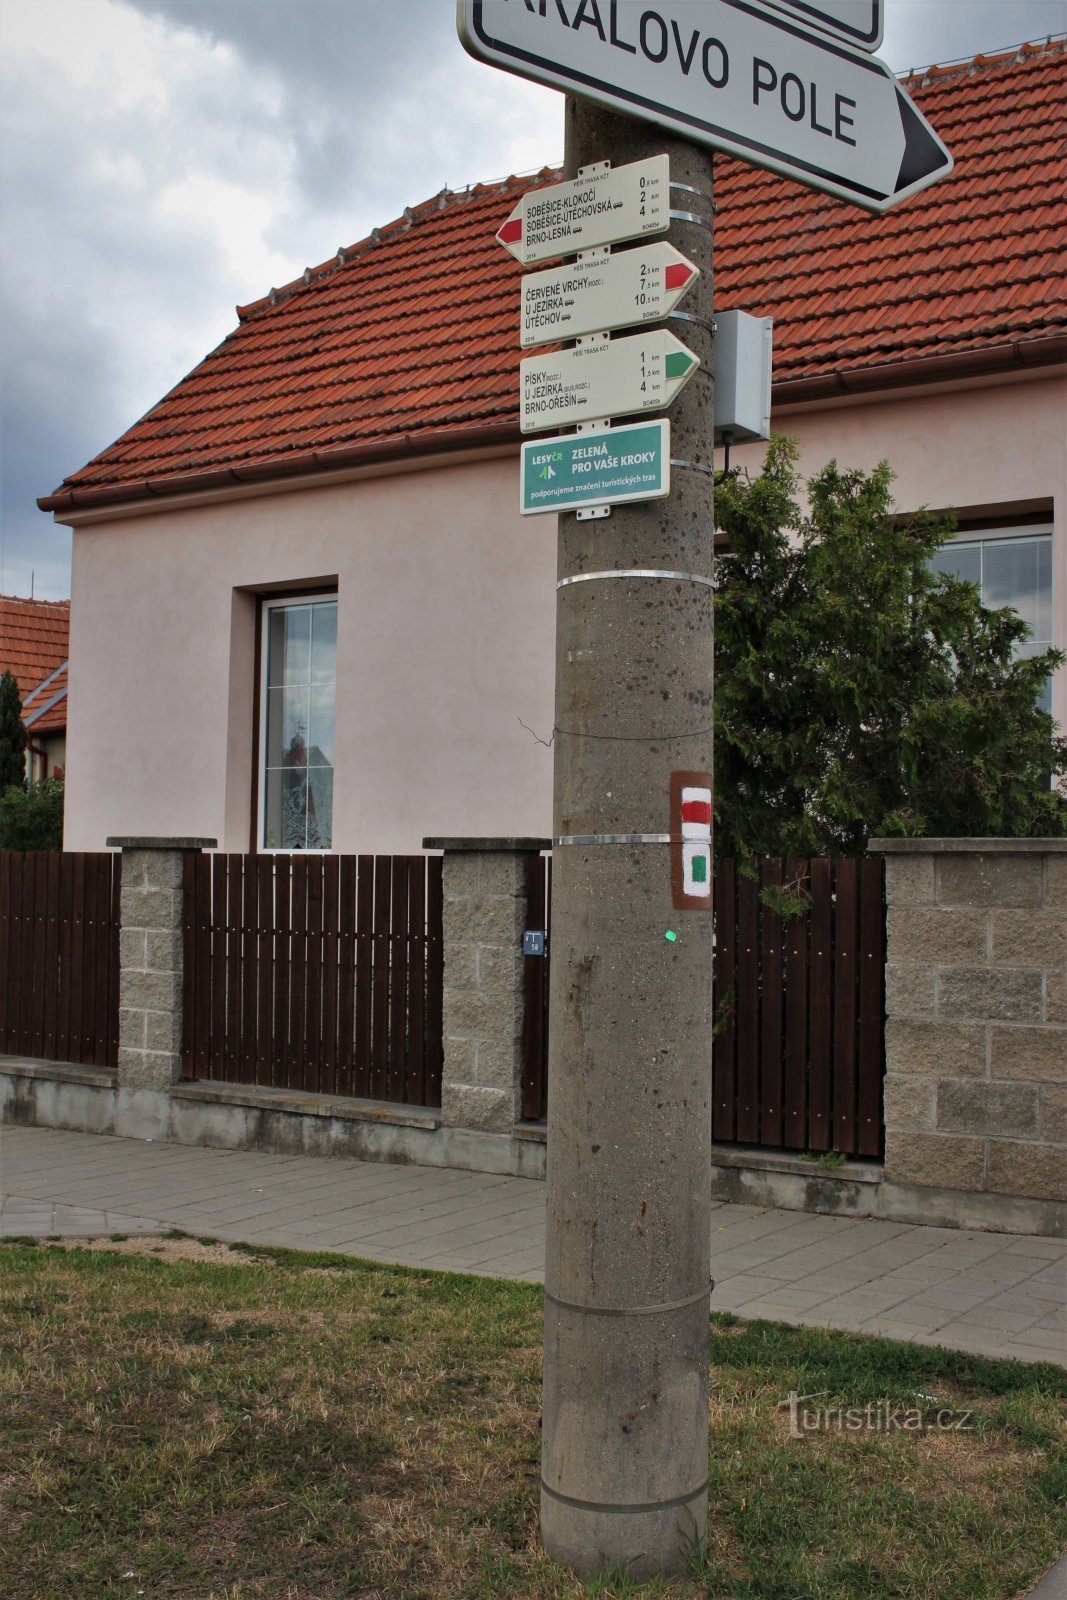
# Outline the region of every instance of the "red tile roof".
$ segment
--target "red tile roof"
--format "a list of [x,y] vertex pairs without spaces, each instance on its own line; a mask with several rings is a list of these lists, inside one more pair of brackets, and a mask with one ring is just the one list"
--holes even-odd
[[[1063,39],[906,79],[906,86],[955,157],[953,175],[880,218],[725,157],[716,157],[716,305],[774,316],[775,401],[1064,359],[1067,352],[1067,57]],[[47,510],[102,503],[517,437],[518,283],[521,271],[493,238],[521,192],[559,175],[546,169],[537,180],[510,180],[457,194],[446,191],[279,291],[238,311],[238,328],[142,420],[40,504]]]
[[46,601],[17,597],[0,596],[0,673],[10,669],[17,680],[23,705],[23,719],[34,738],[37,734],[61,732],[66,725],[67,662],[69,654],[70,600]]

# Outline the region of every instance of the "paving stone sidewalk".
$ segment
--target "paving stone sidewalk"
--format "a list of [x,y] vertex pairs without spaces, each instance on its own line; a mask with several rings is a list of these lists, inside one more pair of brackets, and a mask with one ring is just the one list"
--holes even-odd
[[[544,1185],[535,1180],[449,1170],[162,1144],[7,1125],[0,1128],[0,1234],[38,1237],[157,1233],[173,1228],[219,1239],[343,1253],[385,1262],[541,1282],[544,1270]],[[826,1326],[1023,1360],[1067,1361],[1067,1241],[718,1204],[712,1214],[713,1309],[793,1323]]]

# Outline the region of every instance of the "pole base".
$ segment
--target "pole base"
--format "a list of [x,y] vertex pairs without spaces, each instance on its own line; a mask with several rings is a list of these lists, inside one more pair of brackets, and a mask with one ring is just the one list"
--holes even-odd
[[602,1576],[621,1568],[636,1582],[681,1574],[703,1546],[708,1517],[708,1491],[705,1485],[686,1500],[663,1506],[606,1510],[561,1500],[543,1487],[541,1498],[541,1537],[547,1555],[582,1578]]

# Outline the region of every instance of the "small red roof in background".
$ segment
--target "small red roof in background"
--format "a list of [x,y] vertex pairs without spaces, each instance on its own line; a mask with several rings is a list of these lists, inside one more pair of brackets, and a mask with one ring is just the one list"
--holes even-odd
[[[1045,340],[1067,333],[1067,108],[1064,40],[913,76],[905,84],[955,158],[951,176],[880,218],[784,179],[716,155],[715,305],[774,317],[774,375],[778,398],[804,398],[804,386],[848,373],[853,388],[888,380],[911,363]],[[43,507],[116,499],[342,464],[358,453],[370,459],[449,444],[517,432],[519,281],[522,271],[493,237],[521,193],[559,175],[546,169],[541,175],[437,196],[285,288],[239,310],[239,327],[144,418],[43,502]]]
[[9,669],[16,678],[23,705],[23,718],[33,738],[40,734],[61,732],[66,726],[67,663],[69,655],[70,600],[48,601],[17,597],[0,596],[0,673]]

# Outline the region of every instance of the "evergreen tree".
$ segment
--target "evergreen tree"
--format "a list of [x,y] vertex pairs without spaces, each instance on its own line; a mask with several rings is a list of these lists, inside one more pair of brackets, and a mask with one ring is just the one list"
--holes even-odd
[[0,796],[12,785],[22,785],[25,780],[25,753],[28,736],[22,720],[22,704],[16,679],[10,670],[5,669],[0,680]]
[[719,563],[716,608],[715,764],[717,849],[723,856],[858,854],[871,836],[1064,836],[1067,832],[1067,798],[1062,783],[1050,789],[1049,774],[1067,769],[1067,743],[1035,701],[1048,674],[1065,659],[1059,651],[1021,659],[1015,649],[1029,631],[1014,611],[984,609],[976,586],[931,571],[930,557],[952,532],[951,518],[899,517],[890,497],[892,475],[886,462],[869,473],[828,466],[807,483],[808,514],[800,512],[795,444],[775,438],[758,479],[729,475],[717,487],[717,519],[732,549]]

